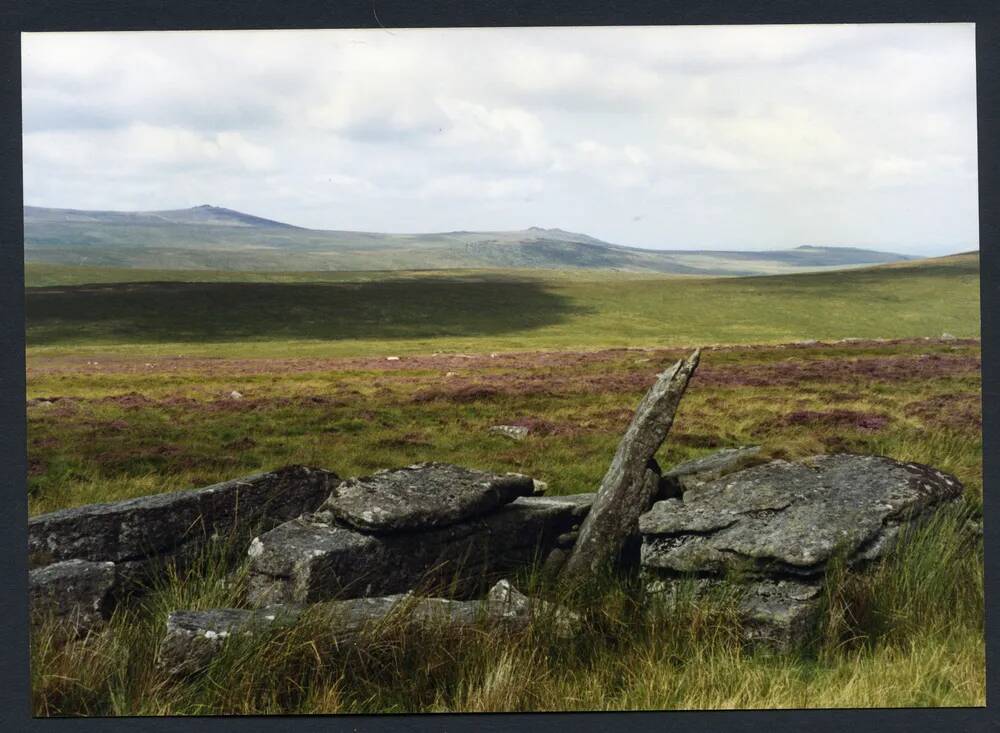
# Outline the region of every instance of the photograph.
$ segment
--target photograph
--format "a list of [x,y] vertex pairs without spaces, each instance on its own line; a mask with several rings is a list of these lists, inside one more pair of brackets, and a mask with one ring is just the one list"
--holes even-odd
[[34,718],[985,707],[986,703],[981,314],[976,25],[971,22],[908,23],[28,31],[20,33],[24,291],[24,364],[27,455],[27,505],[30,713]]

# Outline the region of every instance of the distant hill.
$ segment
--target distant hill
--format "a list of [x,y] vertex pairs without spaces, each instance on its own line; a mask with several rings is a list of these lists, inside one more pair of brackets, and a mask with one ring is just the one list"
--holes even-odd
[[192,208],[176,210],[127,212],[115,211],[93,211],[36,207],[24,206],[24,222],[34,224],[96,224],[154,226],[176,224],[289,229],[301,229],[292,225],[263,218],[225,208],[201,205]]
[[204,205],[181,210],[126,212],[24,207],[25,259],[30,262],[128,268],[267,271],[294,270],[337,271],[478,268],[602,269],[699,275],[750,275],[786,273],[898,262],[917,258],[905,255],[848,247],[801,246],[794,249],[767,251],[651,250],[612,244],[587,235],[554,228],[531,227],[525,230],[488,232],[455,231],[423,234],[397,234],[308,229],[219,207]]

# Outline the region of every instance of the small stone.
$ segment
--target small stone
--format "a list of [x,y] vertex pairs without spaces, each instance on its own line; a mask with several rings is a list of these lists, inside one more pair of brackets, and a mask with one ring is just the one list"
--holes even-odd
[[970,519],[964,524],[967,533],[973,537],[978,539],[983,537],[983,522]]
[[543,600],[529,598],[520,592],[507,580],[501,580],[490,589],[486,602],[488,617],[501,620],[526,623],[541,615],[551,614],[555,635],[560,638],[572,638],[578,634],[581,620],[578,614]]
[[560,534],[556,539],[556,543],[558,547],[563,549],[572,547],[578,537],[579,533],[575,531]]
[[489,428],[489,432],[519,441],[527,437],[529,433],[529,429],[523,426],[505,425],[497,425]]
[[32,614],[36,620],[49,617],[67,621],[80,633],[103,625],[113,609],[114,595],[119,580],[114,562],[94,562],[78,559],[71,559],[31,570],[29,574],[29,595]]
[[551,550],[542,564],[540,571],[542,577],[548,581],[552,581],[556,579],[568,556],[566,550],[556,547]]

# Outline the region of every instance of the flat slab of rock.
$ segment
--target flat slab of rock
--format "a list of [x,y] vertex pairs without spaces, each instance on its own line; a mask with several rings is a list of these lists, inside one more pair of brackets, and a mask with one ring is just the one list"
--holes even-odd
[[513,503],[519,506],[525,506],[539,509],[548,508],[561,513],[565,512],[569,516],[575,519],[582,519],[586,517],[596,497],[596,492],[585,492],[571,495],[534,495],[530,497],[519,498]]
[[311,603],[332,599],[396,594],[420,587],[445,584],[459,594],[481,583],[484,579],[543,559],[559,537],[581,521],[593,500],[593,494],[558,497],[520,497],[490,514],[448,526],[421,532],[370,534],[339,524],[331,512],[320,512],[292,520],[254,539],[247,553],[251,556],[249,599],[254,606],[275,603]]
[[732,448],[725,448],[712,453],[677,465],[664,472],[660,480],[658,498],[662,499],[678,497],[686,492],[699,487],[705,483],[745,467],[748,462],[760,452],[760,446],[744,446]]
[[741,633],[744,641],[753,646],[761,646],[780,651],[789,651],[808,637],[818,619],[822,589],[820,584],[785,580],[764,579],[742,584],[729,583],[720,579],[699,578],[690,580],[668,579],[656,579],[647,584],[647,591],[670,604],[677,604],[683,586],[693,591],[694,599],[700,599],[712,593],[721,595],[734,594],[741,623]]
[[518,474],[496,474],[443,463],[425,463],[393,470],[380,472],[368,477],[349,479],[335,487],[322,507],[342,523],[361,531],[386,534],[443,527],[489,513],[521,496],[529,496],[535,491],[532,478]]
[[273,472],[258,474],[197,489],[153,495],[119,502],[82,506],[40,515],[29,520],[29,561],[34,567],[69,559],[110,561],[130,567],[201,545],[214,534],[225,534],[241,529],[249,531],[261,525],[271,527],[319,506],[339,480],[333,472],[293,465]]
[[29,596],[32,615],[36,620],[47,617],[67,621],[80,632],[102,626],[111,613],[118,581],[115,564],[111,562],[93,562],[74,558],[29,571]]
[[956,478],[921,464],[899,462],[884,457],[841,454],[815,457],[799,463],[775,461],[711,481],[692,495],[658,502],[638,520],[643,539],[641,558],[643,567],[682,573],[719,574],[732,570],[760,575],[801,576],[819,575],[835,552],[843,550],[851,563],[877,559],[892,547],[901,527],[936,510],[941,504],[956,499],[964,488]]
[[[543,600],[531,599],[521,593],[506,580],[500,580],[483,600],[464,601],[447,598],[419,597],[409,593],[328,602],[312,607],[311,612],[328,624],[338,643],[350,643],[367,628],[393,617],[400,622],[427,626],[438,625],[461,631],[485,620],[515,630],[523,627],[542,614],[551,617],[554,633],[563,638],[569,638],[578,633],[580,620],[576,614]],[[172,675],[188,674],[203,668],[221,649],[226,640],[237,635],[251,635],[266,632],[275,626],[295,623],[305,611],[304,607],[278,605],[259,609],[217,609],[197,611],[175,611],[169,614],[165,634],[159,649],[158,664]]]

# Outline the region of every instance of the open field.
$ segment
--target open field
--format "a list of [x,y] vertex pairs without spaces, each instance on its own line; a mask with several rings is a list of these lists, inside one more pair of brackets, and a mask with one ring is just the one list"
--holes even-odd
[[[69,268],[28,268],[28,283],[47,283],[27,291],[29,356],[82,354],[150,356],[363,356],[431,353],[437,351],[481,352],[727,344],[776,343],[807,339],[936,337],[945,332],[966,338],[979,335],[978,255],[961,256],[857,270],[766,277],[714,279],[616,273],[501,271],[317,274],[180,273],[95,269],[78,273]],[[99,285],[72,284],[92,277]]]
[[[630,579],[613,582],[586,599],[564,599],[589,612],[587,630],[574,644],[556,644],[538,628],[509,640],[490,630],[465,641],[405,636],[390,628],[364,649],[344,651],[307,625],[231,652],[201,681],[174,683],[160,677],[150,663],[168,609],[241,604],[241,580],[224,584],[210,561],[113,619],[111,633],[56,648],[47,632],[33,637],[33,690],[37,714],[136,714],[968,705],[984,705],[982,542],[965,531],[967,520],[982,521],[978,261],[973,255],[930,262],[837,273],[719,280],[651,276],[535,273],[255,275],[252,282],[226,282],[234,273],[196,284],[120,284],[118,272],[30,268],[28,297],[29,499],[31,513],[199,485],[296,462],[326,467],[348,476],[423,460],[440,460],[500,471],[521,471],[546,481],[554,495],[594,489],[636,404],[657,373],[691,345],[734,344],[706,350],[658,461],[666,466],[721,446],[760,443],[768,457],[800,457],[822,452],[869,452],[928,463],[956,475],[967,487],[961,505],[914,538],[873,576],[831,583],[828,622],[809,649],[783,655],[746,652],[737,645],[727,608],[689,606],[668,619],[644,602]],[[496,423],[528,425],[530,436],[520,443],[487,432]],[[519,583],[542,595],[549,591],[526,575]],[[163,283],[186,275],[149,274]]]

